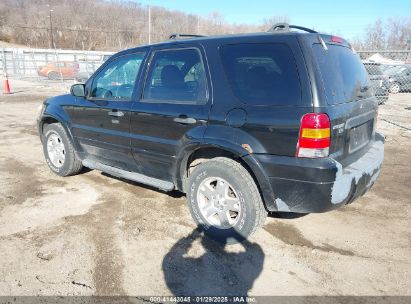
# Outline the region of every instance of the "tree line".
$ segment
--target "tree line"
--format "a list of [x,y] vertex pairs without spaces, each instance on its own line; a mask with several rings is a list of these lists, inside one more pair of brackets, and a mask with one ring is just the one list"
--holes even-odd
[[[150,8],[134,1],[104,0],[4,0],[0,4],[0,40],[21,44],[37,48],[51,48],[97,50],[116,50],[149,43],[149,36],[152,43],[166,40],[173,33],[200,34],[204,35],[249,32],[267,30],[270,26],[269,22],[287,21],[288,17],[274,17],[263,21],[260,25],[234,24],[226,22],[219,12],[212,12],[207,18],[155,6]],[[151,29],[149,34],[149,16],[151,21]]]
[[[267,31],[276,22],[289,22],[289,18],[285,16],[276,16],[266,19],[255,25],[238,23],[228,23],[218,11],[213,12],[205,17],[155,6],[151,7],[145,6],[136,1],[112,0],[4,0],[0,2],[0,40],[24,45],[36,48],[51,48],[113,51],[130,47],[167,40],[169,35],[173,33],[184,33],[206,35]],[[352,43],[356,49],[361,50],[377,49],[382,50],[408,48],[411,44],[411,18],[406,19],[395,19],[384,22],[379,20],[368,28],[362,37],[354,38]]]
[[390,18],[386,20],[379,19],[372,24],[368,26],[363,35],[355,38],[351,42],[355,49],[360,50],[384,50],[388,51],[393,50],[411,50],[411,18],[407,18],[397,18],[396,19]]

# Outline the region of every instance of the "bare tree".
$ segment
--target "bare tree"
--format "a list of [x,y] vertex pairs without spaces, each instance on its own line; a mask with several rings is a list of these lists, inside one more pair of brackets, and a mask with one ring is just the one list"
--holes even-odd
[[[135,1],[112,0],[2,0],[0,4],[0,39],[33,47],[50,47],[51,34],[57,48],[100,50],[116,50],[148,43],[148,7],[142,5]],[[277,21],[287,21],[288,17],[273,17],[266,20],[264,25],[235,24],[227,22],[219,11],[215,11],[206,17],[202,17],[177,11],[170,10],[160,7],[151,7],[151,42],[164,41],[172,33],[194,33],[207,35],[259,31],[267,28]],[[53,26],[53,30],[50,29],[50,13]]]
[[266,31],[270,29],[274,24],[279,23],[290,23],[290,20],[288,16],[272,16],[268,18],[266,18],[264,19],[262,25],[261,24],[261,29],[262,31]]

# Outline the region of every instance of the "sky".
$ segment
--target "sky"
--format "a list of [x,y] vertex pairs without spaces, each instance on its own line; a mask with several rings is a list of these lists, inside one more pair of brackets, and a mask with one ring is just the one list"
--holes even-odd
[[151,5],[160,6],[175,10],[178,10],[202,16],[206,16],[215,11],[219,11],[227,22],[238,23],[259,24],[266,18],[273,16],[288,16],[292,24],[313,28],[316,30],[343,36],[346,38],[354,38],[363,34],[368,25],[373,24],[378,18],[386,19],[390,18],[411,17],[411,0],[311,0],[253,0],[142,0],[136,0],[144,5]]

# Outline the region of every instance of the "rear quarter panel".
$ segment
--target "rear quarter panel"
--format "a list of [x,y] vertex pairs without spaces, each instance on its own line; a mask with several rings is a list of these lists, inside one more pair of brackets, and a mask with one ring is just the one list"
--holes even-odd
[[[244,144],[250,145],[254,153],[264,153],[287,156],[295,156],[301,118],[305,113],[313,111],[311,87],[303,55],[298,41],[295,35],[288,35],[274,34],[265,36],[247,37],[247,40],[229,41],[224,44],[263,43],[278,43],[287,44],[295,57],[301,86],[301,99],[297,106],[253,106],[240,101],[234,94],[227,79],[225,72],[222,68],[211,69],[211,75],[213,83],[214,99],[210,114],[209,126],[204,134],[205,142],[223,138],[226,142],[238,147]],[[206,47],[210,66],[222,67],[222,62],[220,54],[220,47],[222,42],[210,42]],[[238,125],[229,124],[228,114],[234,109],[244,111],[243,123]]]

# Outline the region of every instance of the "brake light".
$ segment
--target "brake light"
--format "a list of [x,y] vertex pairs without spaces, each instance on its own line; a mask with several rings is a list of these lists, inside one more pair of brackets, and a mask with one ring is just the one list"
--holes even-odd
[[301,122],[299,137],[296,156],[299,157],[313,158],[326,157],[329,155],[330,139],[330,121],[328,115],[321,113],[307,113],[302,117]]
[[332,36],[331,39],[332,42],[337,43],[343,43],[343,39],[340,37],[336,36]]

